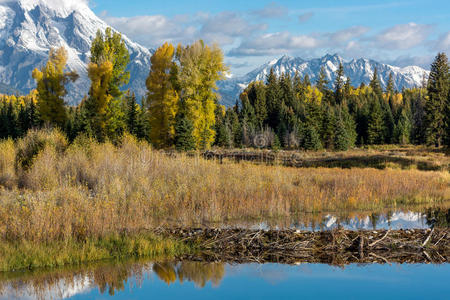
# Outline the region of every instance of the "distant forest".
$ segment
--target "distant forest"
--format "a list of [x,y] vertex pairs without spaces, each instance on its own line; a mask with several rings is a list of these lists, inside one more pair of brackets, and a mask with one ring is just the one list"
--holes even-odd
[[129,60],[129,54],[120,34],[107,29],[104,33],[99,31],[90,48],[92,54],[88,72],[91,83],[87,94],[77,107],[67,106],[64,102],[67,82],[78,80],[78,74],[66,72],[67,53],[64,48],[50,50],[48,64],[32,73],[38,87],[27,96],[0,95],[0,139],[10,138],[14,139],[24,136],[29,129],[46,126],[59,127],[73,141],[79,136],[85,136],[96,140],[117,143],[126,132],[149,142],[156,148],[175,148],[179,150],[208,149],[215,146],[229,148],[251,147],[277,149],[296,149],[313,150],[326,149],[342,151],[357,146],[380,144],[421,144],[439,147],[450,146],[450,79],[448,59],[444,53],[439,53],[432,64],[429,78],[424,78],[422,87],[395,91],[391,74],[386,90],[382,89],[376,69],[369,85],[354,86],[345,76],[342,64],[337,71],[337,77],[330,90],[323,68],[317,81],[313,82],[306,76],[283,74],[277,78],[272,69],[265,81],[252,82],[241,94],[234,107],[226,108],[219,104],[216,82],[223,79],[227,68],[223,61],[223,53],[216,45],[208,46],[202,40],[187,46],[166,44],[157,49],[151,59],[152,66],[146,82],[148,94],[139,102],[131,91],[122,91],[122,87],[128,83],[130,75],[126,70]]

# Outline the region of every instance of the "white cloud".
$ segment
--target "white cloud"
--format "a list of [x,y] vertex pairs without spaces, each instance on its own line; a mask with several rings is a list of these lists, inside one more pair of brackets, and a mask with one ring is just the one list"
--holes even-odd
[[322,41],[312,36],[306,35],[293,35],[288,32],[278,32],[276,33],[270,33],[261,35],[257,37],[252,37],[243,42],[240,46],[230,51],[229,56],[261,56],[285,53],[300,49],[313,49],[319,47]]
[[435,47],[434,45],[434,50],[439,51],[450,53],[450,31],[449,31],[446,33],[442,34],[436,42]]
[[384,49],[398,50],[409,49],[419,45],[423,43],[429,36],[432,30],[433,26],[424,24],[409,23],[407,24],[402,24],[394,26],[385,30],[373,38],[373,42],[376,47]]
[[174,43],[190,43],[195,40],[202,39],[208,42],[215,42],[223,46],[236,43],[239,39],[247,37],[256,32],[262,31],[267,29],[267,25],[247,22],[240,14],[233,12],[223,12],[216,14],[198,13],[193,16],[185,15],[181,15],[170,18],[162,15],[139,16],[133,17],[104,17],[105,21],[128,36],[149,47],[155,47],[167,41]]
[[337,31],[333,33],[329,34],[327,34],[332,41],[339,44],[341,43],[345,43],[352,39],[359,37],[363,35],[370,30],[369,29],[368,27],[360,26],[354,26],[349,28]]
[[257,16],[261,18],[282,18],[288,15],[288,10],[286,7],[282,6],[275,2],[272,2],[267,5],[263,8],[262,9],[253,11],[252,13]]

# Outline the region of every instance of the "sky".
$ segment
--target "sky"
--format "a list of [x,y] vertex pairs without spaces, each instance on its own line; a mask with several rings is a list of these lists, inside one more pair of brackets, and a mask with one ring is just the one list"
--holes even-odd
[[138,0],[93,0],[88,3],[95,13],[111,25],[135,41],[149,48],[155,48],[166,42],[187,44],[201,38],[208,43],[219,43],[225,54],[225,61],[229,65],[233,75],[242,75],[262,64],[286,54],[292,56],[308,59],[336,53],[347,59],[364,57],[399,66],[416,65],[428,68],[438,51],[450,53],[450,0],[401,0],[397,1],[379,0],[318,0],[314,1],[296,0],[175,0],[170,1]]

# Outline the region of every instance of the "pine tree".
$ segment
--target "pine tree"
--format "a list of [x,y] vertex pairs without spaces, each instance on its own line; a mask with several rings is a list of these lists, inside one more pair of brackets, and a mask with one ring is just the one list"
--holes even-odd
[[302,141],[303,139],[303,148],[306,150],[312,150],[316,151],[322,149],[322,144],[320,138],[320,136],[314,126],[308,124],[306,128],[304,129],[303,136]]
[[328,88],[328,85],[329,83],[326,76],[325,69],[326,68],[322,67],[321,68],[318,79],[316,83],[316,87],[324,94]]
[[139,135],[138,131],[139,115],[139,106],[136,101],[136,97],[134,93],[133,92],[130,96],[129,93],[126,98],[127,99],[126,120],[127,128],[128,132],[137,137]]
[[329,105],[326,105],[322,124],[321,137],[323,142],[323,146],[328,149],[333,149],[335,144],[336,125],[337,127],[334,108]]
[[194,127],[193,122],[183,114],[179,113],[176,118],[175,131],[175,145],[177,150],[182,151],[187,151],[196,149],[196,142],[193,135]]
[[277,129],[280,123],[281,119],[281,101],[280,103],[281,95],[280,86],[277,78],[272,67],[267,78],[266,89],[266,97],[268,117],[268,125],[273,129]]
[[378,77],[378,72],[377,68],[375,68],[373,76],[370,83],[370,86],[376,95],[380,98],[382,97],[383,93],[383,91],[381,87],[381,84]]
[[49,54],[49,59],[46,65],[41,70],[35,69],[32,74],[37,83],[38,99],[38,107],[40,116],[43,121],[63,128],[67,119],[66,109],[64,105],[64,97],[67,93],[65,86],[69,81],[75,81],[78,79],[78,75],[74,72],[66,73],[65,69],[68,58],[67,51],[62,47],[56,50],[52,48]]
[[334,148],[339,151],[345,151],[349,149],[350,145],[350,137],[349,137],[343,121],[341,117],[338,117],[336,123],[336,132],[334,140]]
[[384,138],[383,134],[384,130],[383,113],[378,99],[374,99],[371,104],[371,107],[369,116],[367,133],[368,137],[367,144],[379,144],[383,143]]
[[[428,83],[428,93],[429,99],[426,103],[425,107],[426,131],[426,138],[427,144],[439,147],[443,144],[445,137],[449,135],[448,133],[450,129],[450,119],[448,109],[448,101],[450,85],[449,65],[447,57],[444,53],[439,53],[436,57],[432,65]],[[450,141],[446,141],[447,146]]]
[[344,94],[343,88],[344,86],[344,71],[342,63],[341,64],[340,62],[339,67],[336,73],[336,78],[334,86],[335,86],[335,103],[339,105],[340,104],[342,103]]
[[391,72],[389,75],[388,83],[387,85],[386,92],[390,95],[394,95],[395,92],[394,87],[393,73]]
[[395,127],[394,134],[394,138],[396,143],[403,145],[408,144],[410,143],[411,127],[411,122],[406,112],[406,110],[402,110],[400,117]]

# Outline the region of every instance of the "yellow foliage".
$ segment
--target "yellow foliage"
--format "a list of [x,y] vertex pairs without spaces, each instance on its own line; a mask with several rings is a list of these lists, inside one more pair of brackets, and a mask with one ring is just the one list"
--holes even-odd
[[193,135],[197,145],[197,148],[204,149],[210,148],[214,140],[216,133],[214,129],[216,100],[218,99],[216,82],[225,78],[223,73],[228,70],[223,61],[223,54],[220,48],[216,45],[210,47],[202,41],[197,42],[184,48],[179,45],[177,49],[177,57],[180,63],[180,69],[178,75],[178,79],[180,87],[183,92],[184,110],[188,118],[192,120],[194,128]]
[[146,84],[148,91],[147,103],[149,110],[151,130],[150,137],[153,144],[157,147],[162,147],[169,146],[173,141],[175,133],[175,118],[178,106],[178,94],[172,84],[173,79],[172,77],[175,66],[173,59],[175,50],[172,44],[166,43],[156,50],[151,59],[152,67],[149,75],[147,79]]

